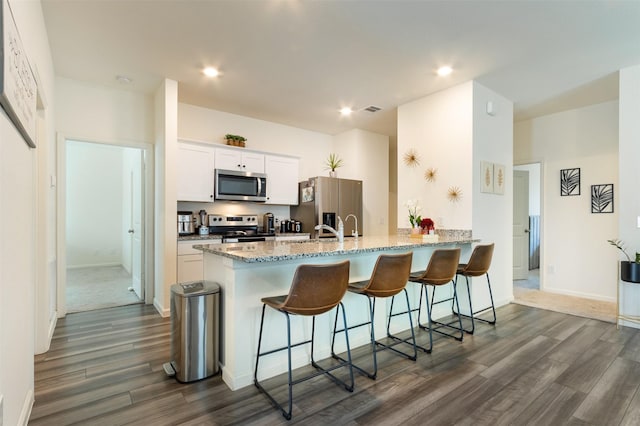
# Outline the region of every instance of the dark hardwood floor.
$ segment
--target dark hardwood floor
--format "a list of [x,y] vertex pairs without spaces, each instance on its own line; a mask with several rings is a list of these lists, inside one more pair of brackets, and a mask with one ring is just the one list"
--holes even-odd
[[[617,330],[614,324],[512,304],[498,309],[498,326],[479,325],[474,336],[466,336],[463,342],[440,338],[436,340],[433,354],[420,353],[416,363],[385,352],[380,352],[378,380],[374,381],[356,373],[356,390],[349,394],[321,376],[294,387],[294,418],[288,423],[252,385],[232,393],[222,381],[220,375],[192,384],[180,384],[165,375],[161,365],[170,358],[169,320],[161,318],[151,306],[136,305],[68,315],[58,322],[50,351],[35,358],[35,401],[29,425],[65,425],[70,424],[111,425],[136,424],[140,425],[303,424],[460,425],[529,424],[552,425],[640,425],[640,330],[625,328]],[[270,381],[269,386],[279,386],[276,396],[282,400],[286,398],[284,379],[279,377]],[[354,352],[356,363],[368,363],[369,357],[360,349]],[[420,331],[419,336],[424,343],[427,333]]]

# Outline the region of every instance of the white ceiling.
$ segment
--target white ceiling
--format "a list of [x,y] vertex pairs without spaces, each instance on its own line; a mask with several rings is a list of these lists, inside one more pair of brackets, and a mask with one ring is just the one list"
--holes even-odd
[[[152,94],[165,77],[179,82],[179,101],[326,133],[335,134],[355,127],[391,135],[396,133],[396,106],[473,79],[513,101],[517,120],[617,98],[617,69],[640,64],[640,1],[331,1],[273,0],[252,1],[192,0],[41,0],[56,72],[58,76]],[[359,111],[346,119],[337,113],[342,105],[360,109],[371,105],[383,108],[375,114]],[[214,80],[204,77],[200,69],[207,64],[218,67],[223,75]],[[436,77],[435,68],[447,64],[455,68],[451,77]],[[116,82],[116,75],[126,75],[134,81],[127,86]]]

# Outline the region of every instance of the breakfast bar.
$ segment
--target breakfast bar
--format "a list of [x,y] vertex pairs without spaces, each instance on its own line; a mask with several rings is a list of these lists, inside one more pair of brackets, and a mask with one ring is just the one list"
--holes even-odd
[[[263,297],[287,294],[296,268],[302,264],[323,264],[350,260],[350,282],[368,279],[378,256],[384,253],[394,253],[413,252],[412,271],[424,270],[434,249],[461,247],[463,259],[468,256],[473,242],[470,231],[454,231],[449,234],[440,236],[436,243],[405,235],[371,236],[345,239],[344,243],[331,239],[310,240],[303,242],[291,242],[273,241],[194,246],[204,252],[204,279],[219,283],[221,290],[221,336],[220,359],[223,380],[233,391],[252,384]],[[316,360],[330,357],[330,337],[335,313],[331,312],[320,316],[316,320],[316,345],[314,351]],[[263,343],[264,350],[284,344],[286,338],[284,332],[284,317],[270,312],[265,318],[265,329],[270,335]],[[367,303],[362,297],[346,294],[343,300],[349,324],[360,322],[368,317]],[[286,371],[286,352],[261,359],[260,378],[273,377]],[[310,319],[295,316],[292,320],[292,341],[309,339],[311,331]],[[292,368],[308,365],[310,359],[309,346],[305,345],[292,350]],[[370,333],[363,328],[349,333],[352,348],[370,343]],[[386,334],[385,306],[381,303],[376,312],[374,327],[378,335]],[[412,306],[417,307],[420,287],[416,285],[407,284]],[[404,322],[399,321],[396,327],[392,321],[392,332],[402,331],[407,328]],[[448,315],[450,311],[443,306],[441,311],[435,310],[433,317]],[[347,349],[336,342],[336,351],[341,352]]]

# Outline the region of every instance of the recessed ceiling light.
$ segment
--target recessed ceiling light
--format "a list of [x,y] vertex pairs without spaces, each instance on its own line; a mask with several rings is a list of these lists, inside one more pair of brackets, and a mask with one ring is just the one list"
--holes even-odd
[[346,116],[350,115],[352,113],[352,109],[349,107],[344,107],[340,109],[340,111],[341,115]]
[[211,77],[216,77],[219,75],[219,71],[215,68],[211,67],[207,67],[203,69],[203,72],[206,76]]
[[437,74],[440,76],[446,76],[451,74],[452,72],[452,68],[448,66],[442,66],[437,70]]

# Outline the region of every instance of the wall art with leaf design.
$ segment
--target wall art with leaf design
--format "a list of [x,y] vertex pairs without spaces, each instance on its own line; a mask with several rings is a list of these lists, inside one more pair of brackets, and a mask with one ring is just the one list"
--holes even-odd
[[614,213],[614,199],[613,184],[600,184],[598,185],[591,185],[591,213]]
[[580,168],[573,168],[569,169],[560,169],[560,196],[571,196],[580,195]]
[[494,184],[493,163],[488,162],[484,161],[481,161],[480,180],[481,184],[480,191],[484,193],[493,193],[494,188]]

